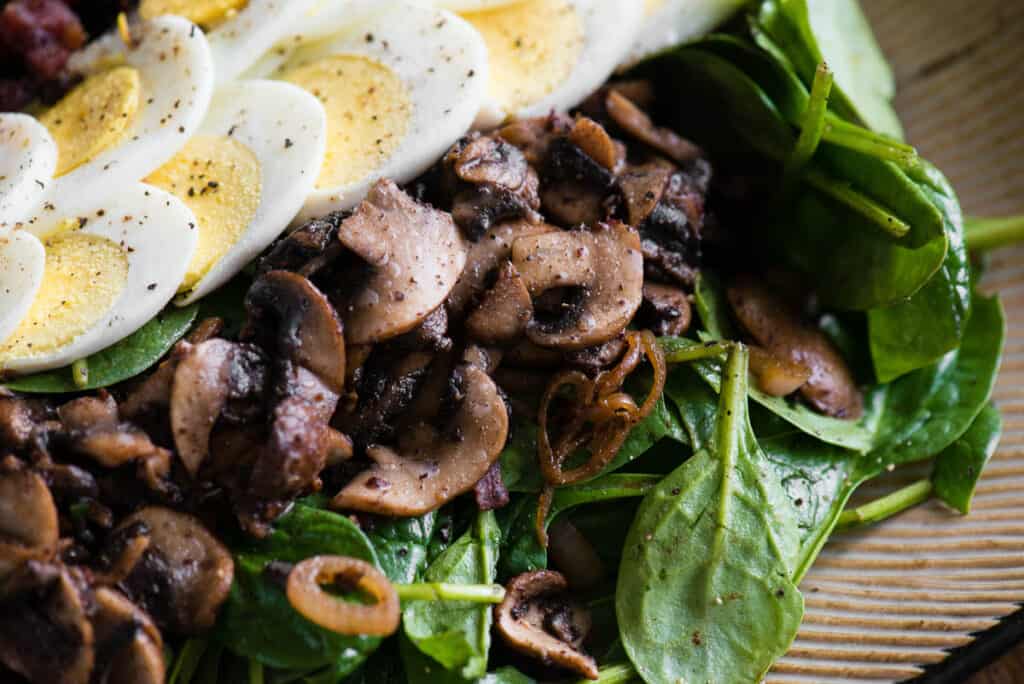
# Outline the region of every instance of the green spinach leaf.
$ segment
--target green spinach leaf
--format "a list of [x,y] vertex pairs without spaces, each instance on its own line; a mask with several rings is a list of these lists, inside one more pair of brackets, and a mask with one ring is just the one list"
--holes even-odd
[[[411,602],[403,611],[404,634],[416,648],[448,670],[458,671],[464,679],[478,678],[486,675],[492,617],[491,606],[464,602]],[[492,584],[495,580],[501,534],[493,512],[485,512],[479,514],[471,529],[439,556],[427,569],[424,576],[425,581],[461,584]]]
[[[931,185],[923,185],[921,189],[942,212],[949,248],[942,266],[917,293],[908,300],[889,307],[873,310],[868,313],[870,346],[878,381],[885,383],[935,362],[959,346],[970,311],[971,299],[971,271],[964,236],[962,213],[954,191],[942,174],[930,164],[926,171],[933,181]],[[942,186],[942,191],[934,190],[933,185]]]
[[906,376],[890,385],[876,439],[876,447],[861,463],[859,470],[873,477],[889,467],[926,459],[935,456],[963,434],[988,402],[996,379],[1005,335],[1005,321],[1002,306],[998,299],[976,295],[960,349],[946,355],[939,363]]
[[903,129],[892,103],[896,90],[895,77],[876,40],[870,25],[856,0],[808,0],[809,23],[825,60],[835,72],[837,81],[861,119],[870,127],[900,140],[903,136]]
[[976,486],[985,466],[997,448],[1002,430],[1002,419],[998,408],[990,402],[981,412],[963,435],[937,456],[932,477],[935,493],[946,503],[965,515],[969,513]]
[[[537,540],[535,522],[539,498],[533,495],[525,495],[501,512],[502,546],[498,577],[505,579],[527,572],[547,567],[547,553]],[[548,527],[563,513],[584,505],[644,497],[663,477],[659,475],[621,473],[606,475],[590,482],[557,489],[545,522]]]
[[644,500],[627,537],[616,592],[616,605],[622,643],[638,672],[648,684],[692,682],[745,683],[757,681],[791,644],[802,618],[803,600],[790,578],[799,552],[797,525],[786,495],[753,436],[747,413],[747,353],[738,344],[725,365],[714,444],[698,453],[658,485]]
[[[864,415],[856,421],[838,419],[823,415],[801,403],[787,398],[769,396],[752,385],[748,389],[753,400],[804,432],[815,437],[825,443],[860,452],[867,452],[873,447],[875,429],[880,416],[880,406],[886,390],[880,388],[871,389],[866,397]],[[696,306],[709,340],[737,339],[722,287],[712,274],[702,274],[696,289]],[[694,369],[717,390],[718,386],[717,370],[713,363],[694,364]]]
[[791,264],[812,278],[823,303],[836,309],[862,311],[896,304],[912,296],[925,285],[944,263],[949,241],[944,232],[923,245],[913,249],[894,243],[890,237],[877,231],[863,216],[820,192],[806,192],[797,201],[795,207],[784,220],[778,221],[769,234],[778,241],[779,251]]
[[[825,513],[814,516],[819,522],[805,536],[794,579],[798,581],[804,576],[831,534],[853,492],[862,484],[897,466],[934,457],[942,453],[968,430],[988,403],[998,370],[1005,330],[1002,308],[997,298],[988,299],[976,295],[961,348],[949,354],[937,364],[900,378],[889,386],[875,440],[876,447],[868,454],[844,462],[840,453],[835,462],[842,467],[843,478],[827,480],[816,492],[823,500],[816,506]],[[789,444],[790,450],[814,452],[815,444],[800,444],[798,440],[796,445]],[[829,497],[828,482],[837,487]],[[766,447],[772,451],[772,439],[765,439]],[[831,506],[823,505],[830,498]]]
[[358,558],[379,566],[373,546],[359,528],[345,516],[299,504],[279,520],[272,535],[262,541],[244,541],[235,549],[235,580],[216,629],[217,639],[239,656],[252,659],[271,667],[291,670],[308,671],[328,666],[340,677],[354,671],[381,642],[377,638],[344,636],[328,631],[309,621],[293,609],[281,587],[265,574],[266,566],[273,561],[296,563],[313,556],[328,554]]
[[862,121],[874,129],[901,140],[903,131],[891,103],[895,90],[894,78],[868,24],[855,0],[763,0],[758,7],[755,20],[763,30],[782,50],[805,84],[811,83],[816,66],[826,60],[836,74],[839,91],[833,106],[840,115],[850,120]]
[[76,384],[70,367],[29,376],[5,383],[6,388],[20,392],[56,394],[77,392],[108,387],[139,375],[154,365],[189,331],[196,319],[200,306],[194,305],[181,309],[170,307],[128,337],[106,349],[87,358],[88,381],[82,385]]
[[446,670],[421,652],[406,637],[400,637],[399,647],[407,678],[401,681],[408,684],[534,684],[534,680],[510,667],[503,668],[474,679],[463,678],[458,672]]
[[375,518],[367,536],[374,547],[382,570],[392,582],[400,584],[409,584],[419,580],[428,563],[428,548],[435,531],[437,516],[436,512],[432,512],[418,518]]

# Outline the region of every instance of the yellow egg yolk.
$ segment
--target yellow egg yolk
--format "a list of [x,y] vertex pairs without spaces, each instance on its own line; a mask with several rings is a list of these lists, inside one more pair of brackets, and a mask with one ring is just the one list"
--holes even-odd
[[142,0],[139,7],[140,17],[148,19],[167,14],[177,15],[208,28],[215,26],[232,17],[247,6],[249,0]]
[[382,166],[398,149],[408,130],[412,106],[406,86],[390,68],[372,59],[356,55],[335,55],[287,70],[281,78],[303,88],[318,98],[325,108],[328,124],[326,157],[318,181],[318,188],[333,188],[345,186],[364,178]]
[[174,194],[194,212],[200,233],[197,248],[178,293],[183,293],[192,289],[209,271],[240,239],[256,215],[262,196],[262,174],[259,160],[250,149],[233,138],[214,136],[198,136],[190,140],[170,162],[147,178],[146,182]]
[[40,117],[40,121],[47,127],[58,146],[59,158],[56,175],[62,176],[90,161],[106,150],[117,146],[129,135],[139,110],[142,90],[140,75],[135,68],[121,66],[89,77]]
[[665,4],[666,0],[645,0],[645,11],[647,16],[651,15],[658,10]]
[[[72,227],[56,233],[44,241],[46,252],[45,270],[41,286],[28,314],[13,334],[0,347],[0,368],[6,359],[32,357],[54,352],[67,345],[92,327],[107,313],[121,295],[128,277],[128,257],[122,247],[102,237],[82,233]],[[70,225],[77,226],[79,221],[72,221]]]
[[581,19],[572,4],[564,0],[529,0],[489,10],[468,13],[463,16],[482,34],[488,48],[490,68],[489,92],[491,99],[508,112],[515,112],[543,99],[569,78],[582,53],[584,42],[584,31]]

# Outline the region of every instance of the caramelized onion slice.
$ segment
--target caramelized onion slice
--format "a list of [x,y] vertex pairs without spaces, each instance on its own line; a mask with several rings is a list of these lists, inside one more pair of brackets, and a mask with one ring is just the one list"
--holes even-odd
[[[296,565],[289,574],[286,591],[288,599],[294,609],[312,622],[335,633],[352,636],[365,635],[385,637],[393,634],[399,626],[400,614],[399,598],[393,586],[381,572],[365,561],[341,556],[317,556],[305,560]],[[368,595],[375,601],[368,605],[347,602],[325,591],[322,586],[340,582]]]
[[[574,484],[598,475],[615,457],[633,427],[652,413],[663,391],[667,375],[667,362],[655,336],[649,331],[627,333],[628,348],[617,366],[600,374],[592,380],[580,371],[567,371],[554,376],[542,398],[539,413],[538,451],[542,474],[548,485],[563,486]],[[640,364],[645,356],[652,368],[653,378],[651,389],[641,405],[621,389],[628,377]],[[559,435],[553,440],[548,430],[549,409],[553,399],[567,386],[575,390],[568,417]],[[563,469],[566,461],[572,453],[583,446],[588,446],[591,456],[585,464],[568,471]],[[538,539],[544,538],[538,528]]]

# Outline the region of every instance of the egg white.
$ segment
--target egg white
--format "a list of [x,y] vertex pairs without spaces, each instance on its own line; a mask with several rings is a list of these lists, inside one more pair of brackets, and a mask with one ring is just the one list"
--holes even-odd
[[695,40],[707,34],[726,21],[747,3],[746,0],[661,0],[661,2],[653,5],[646,18],[624,64],[625,67],[632,66],[646,57],[666,49]]
[[131,26],[133,45],[126,45],[118,32],[108,34],[72,57],[70,64],[72,71],[87,75],[105,70],[110,64],[122,62],[138,71],[142,89],[139,108],[129,131],[120,144],[104,151],[89,161],[57,179],[54,192],[55,196],[78,195],[98,197],[120,192],[123,186],[138,182],[171,159],[197,130],[205,117],[213,94],[213,61],[209,45],[202,31],[187,20],[174,16],[163,16]]
[[[299,24],[308,22],[311,11],[319,4],[327,4],[328,0],[250,0],[245,8],[232,17],[209,32],[208,37],[212,52],[218,86],[223,85],[239,77],[277,44],[296,31]],[[347,4],[347,0],[329,0],[330,5],[342,8]]]
[[314,96],[295,86],[280,82],[254,80],[236,82],[220,89],[214,99],[209,114],[200,131],[202,135],[230,137],[248,148],[259,162],[261,177],[261,195],[257,211],[240,239],[202,278],[192,289],[176,300],[179,305],[191,304],[226,283],[278,237],[300,211],[315,185],[324,157],[326,141],[326,120],[323,108]]
[[[515,111],[508,111],[497,101],[490,99],[483,108],[477,121],[477,127],[486,129],[496,126],[508,117],[525,118],[546,115],[553,110],[563,112],[577,106],[609,78],[626,55],[643,21],[644,9],[642,0],[569,0],[582,24],[583,44],[578,59],[568,75],[546,96]],[[564,38],[554,34],[550,39],[556,41]],[[500,3],[486,3],[496,7]]]
[[[39,237],[59,231],[69,217],[83,223],[80,233],[101,237],[121,246],[126,254],[127,279],[115,301],[95,323],[69,343],[51,352],[5,359],[1,362],[4,370],[19,373],[32,373],[63,367],[108,347],[130,335],[156,316],[169,302],[181,283],[196,247],[198,236],[192,212],[173,195],[141,183],[134,183],[120,188],[103,200],[74,197],[58,206],[51,203],[32,224],[29,229]],[[8,274],[2,274],[1,291],[8,283]]]
[[[363,57],[384,66],[403,83],[412,106],[404,135],[392,153],[369,174],[353,182],[337,187],[321,187],[312,192],[300,216],[300,220],[323,215],[331,211],[349,209],[361,201],[376,180],[386,176],[401,184],[410,181],[428,169],[449,147],[469,130],[485,98],[488,73],[486,47],[477,32],[466,22],[451,12],[407,2],[391,2],[378,5],[368,14],[358,8],[367,8],[369,3],[352,3],[362,20],[355,23],[339,18],[339,24],[330,31],[331,37],[297,49],[278,70],[277,75],[288,73],[290,69],[336,55]],[[329,120],[327,127],[343,125]],[[328,132],[328,155],[331,150]]]
[[27,314],[41,285],[45,268],[45,250],[39,239],[27,231],[9,228],[0,228],[0,345],[12,334]]
[[0,113],[0,227],[13,225],[27,218],[41,203],[55,172],[58,158],[58,149],[48,130],[31,116],[15,113]]
[[[435,6],[457,12],[463,12],[483,10],[513,4],[521,0],[433,0]],[[429,3],[431,0],[422,0]]]

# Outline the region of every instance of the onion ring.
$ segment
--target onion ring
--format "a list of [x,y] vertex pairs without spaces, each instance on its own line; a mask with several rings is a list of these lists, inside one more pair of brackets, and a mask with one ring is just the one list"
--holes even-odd
[[[580,371],[565,371],[555,376],[542,397],[539,413],[538,453],[542,475],[549,486],[564,486],[577,483],[597,475],[612,462],[628,435],[631,428],[651,414],[662,394],[667,375],[667,362],[655,336],[649,331],[627,333],[628,348],[615,368],[602,372],[593,380]],[[635,399],[620,388],[646,357],[653,370],[653,384],[642,405],[638,406]],[[562,431],[553,442],[548,430],[549,409],[552,402],[566,386],[576,389]],[[589,444],[591,455],[586,463],[571,470],[564,470],[565,461],[577,450]]]
[[[288,575],[286,592],[289,602],[295,610],[312,622],[332,632],[352,636],[365,635],[385,637],[393,634],[398,628],[400,620],[400,605],[397,592],[385,576],[371,564],[361,560],[340,556],[316,556],[298,563]],[[371,597],[376,602],[368,605],[347,602],[324,591],[321,585],[335,582],[339,577]]]

